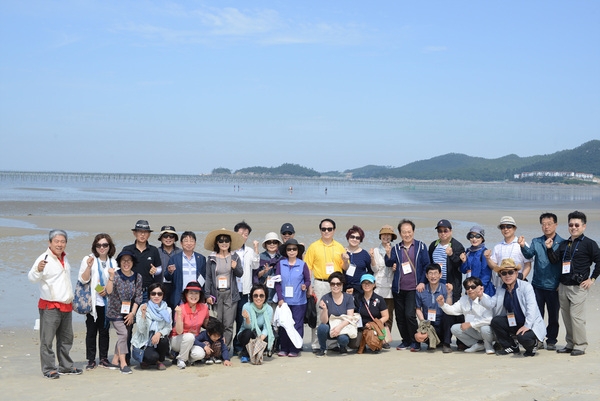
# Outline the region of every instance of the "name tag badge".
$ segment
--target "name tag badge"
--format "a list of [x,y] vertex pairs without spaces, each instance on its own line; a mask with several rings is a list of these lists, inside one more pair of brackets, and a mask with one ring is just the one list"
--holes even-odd
[[508,322],[510,327],[515,327],[517,324],[516,319],[514,313],[508,313],[507,316]]
[[328,262],[330,263],[326,263],[325,268],[327,276],[328,275],[332,274],[334,271],[334,266],[333,262]]
[[218,277],[218,288],[221,289],[226,289],[228,288],[227,277],[223,276],[219,276],[221,277]]
[[571,272],[571,269],[570,262],[563,262],[562,269],[562,274],[567,274]]
[[122,302],[121,309],[121,314],[129,314],[131,309],[131,302]]
[[409,262],[405,262],[407,263],[403,263],[402,266],[403,273],[406,275],[411,273],[412,271],[412,270],[411,266]]
[[362,316],[358,315],[359,317],[359,319],[357,323],[357,328],[362,328],[363,326]]
[[354,276],[354,274],[356,270],[356,266],[354,264],[350,264],[347,270],[346,269],[346,274],[349,276]]
[[273,288],[275,287],[275,282],[273,276],[269,276],[266,283],[267,287],[272,289]]
[[292,298],[294,294],[294,290],[293,286],[286,286],[285,288],[285,292],[284,296],[287,298]]
[[428,309],[428,313],[427,320],[432,321],[432,322],[436,321],[436,309]]

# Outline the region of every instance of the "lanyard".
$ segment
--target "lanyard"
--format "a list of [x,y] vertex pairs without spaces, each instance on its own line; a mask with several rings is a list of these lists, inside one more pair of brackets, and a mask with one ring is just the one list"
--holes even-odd
[[[578,247],[579,244],[579,242],[580,244],[584,237],[583,234],[575,246],[575,248],[570,254],[569,262],[570,261],[572,261],[574,255]],[[572,241],[571,241],[565,249],[562,260],[565,261],[565,256],[566,258],[567,250],[572,246],[570,245],[576,241],[576,240]]]

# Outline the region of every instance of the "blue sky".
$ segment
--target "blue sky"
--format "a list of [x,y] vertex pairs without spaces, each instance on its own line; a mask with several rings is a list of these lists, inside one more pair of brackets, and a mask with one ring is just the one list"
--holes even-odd
[[343,170],[371,164],[398,166],[452,152],[494,159],[512,153],[522,156],[553,153],[600,137],[600,2],[594,1],[243,1],[7,1],[0,2],[0,131],[2,147],[0,170],[202,174],[218,167],[276,166],[292,162],[322,171]]

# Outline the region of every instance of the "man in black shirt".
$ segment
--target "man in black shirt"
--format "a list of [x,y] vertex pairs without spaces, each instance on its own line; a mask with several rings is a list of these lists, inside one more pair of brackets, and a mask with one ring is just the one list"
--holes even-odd
[[133,268],[134,271],[142,276],[143,301],[147,303],[148,297],[147,289],[153,282],[162,282],[162,268],[160,255],[157,248],[148,243],[149,236],[152,231],[147,220],[138,220],[133,229],[133,234],[136,239],[134,243],[123,248],[123,251],[127,250],[133,253],[137,261]]
[[[571,235],[569,239],[561,243],[556,251],[552,250],[553,240],[550,238],[545,241],[548,257],[551,263],[560,263],[562,272],[559,287],[559,299],[562,316],[566,331],[566,347],[556,351],[560,353],[568,353],[572,356],[583,355],[588,344],[585,327],[585,313],[584,306],[588,291],[600,274],[600,250],[597,243],[584,235],[586,224],[586,215],[578,210],[568,214],[569,231]],[[595,268],[591,272],[591,266],[595,262]]]

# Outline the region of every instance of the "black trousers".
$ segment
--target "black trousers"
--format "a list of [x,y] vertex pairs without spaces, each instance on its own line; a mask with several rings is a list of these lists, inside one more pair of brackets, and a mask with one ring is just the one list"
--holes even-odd
[[517,330],[521,327],[513,326],[514,327],[509,326],[508,319],[506,316],[495,316],[492,320],[490,325],[498,341],[503,348],[514,347],[516,346],[514,338],[524,347],[526,351],[531,351],[537,343],[537,338],[533,330],[529,330],[522,334],[516,335]]
[[246,346],[249,342],[251,339],[256,338],[256,335],[253,330],[249,329],[246,329],[239,333],[237,337],[240,347],[242,347],[240,351],[239,350],[239,355],[242,356],[249,357],[249,354],[246,348]]
[[105,306],[96,306],[97,319],[94,318],[92,314],[86,314],[86,358],[89,362],[95,360],[97,348],[96,345],[96,338],[98,338],[99,360],[108,359],[109,337],[110,326],[105,320]]
[[416,333],[418,326],[416,316],[416,290],[399,290],[399,293],[393,293],[397,326],[403,342],[407,344],[410,344],[414,342],[414,334]]
[[144,351],[143,363],[144,362],[152,365],[158,362],[163,362],[170,349],[169,339],[162,337],[159,341],[156,347],[151,346],[147,346]]

